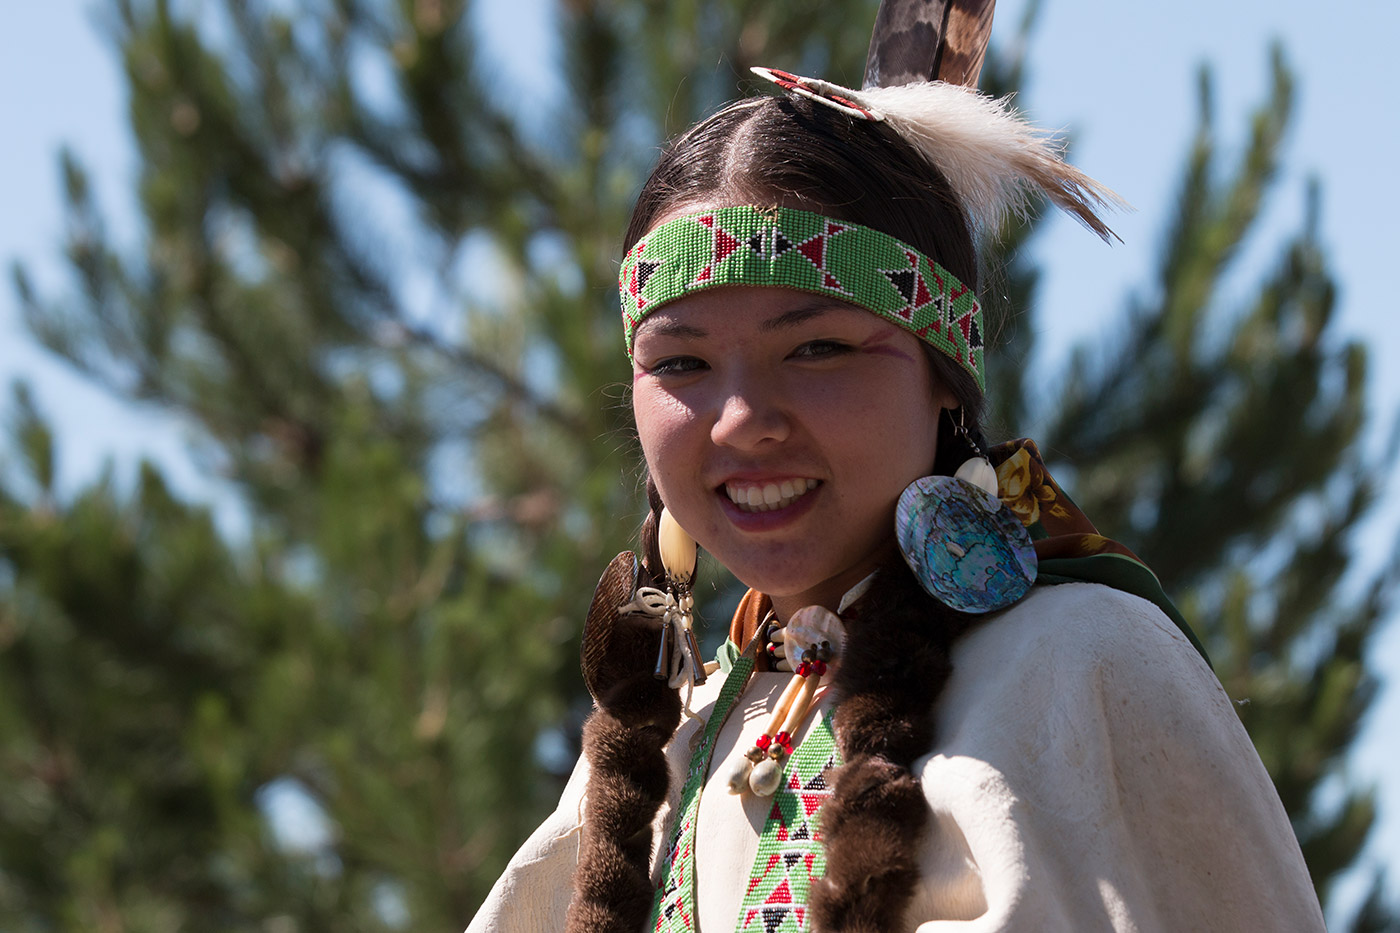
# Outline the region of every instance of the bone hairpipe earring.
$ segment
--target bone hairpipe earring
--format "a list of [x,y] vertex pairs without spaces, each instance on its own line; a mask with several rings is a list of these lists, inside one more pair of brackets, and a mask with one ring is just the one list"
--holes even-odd
[[[679,525],[667,508],[662,508],[657,531],[658,547],[666,580],[668,610],[663,617],[661,641],[654,673],[657,679],[677,680],[687,669],[690,682],[697,686],[705,683],[707,678],[698,643],[693,631],[693,616],[694,602],[690,587],[693,580],[697,559],[696,541]],[[680,664],[674,659],[677,652],[681,656]]]

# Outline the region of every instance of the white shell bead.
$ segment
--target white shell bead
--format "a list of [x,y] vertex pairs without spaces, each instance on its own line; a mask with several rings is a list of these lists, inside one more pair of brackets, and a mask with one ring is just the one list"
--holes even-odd
[[840,656],[845,636],[844,626],[839,616],[822,606],[812,605],[797,610],[789,620],[785,630],[785,648],[789,659],[799,660],[804,652],[825,641],[831,646],[833,660]]
[[954,476],[982,489],[994,497],[998,494],[998,480],[995,472],[988,460],[982,457],[975,457],[967,460],[959,467]]
[[749,780],[750,789],[758,796],[769,797],[775,793],[781,783],[782,775],[782,766],[780,762],[771,758],[766,757],[753,767]]
[[741,755],[732,759],[726,766],[725,782],[730,794],[740,795],[750,785],[750,775],[755,765],[746,757]]

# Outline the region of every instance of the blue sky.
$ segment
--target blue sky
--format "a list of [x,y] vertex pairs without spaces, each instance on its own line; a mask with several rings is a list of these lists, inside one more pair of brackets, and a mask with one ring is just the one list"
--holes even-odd
[[[1179,170],[1195,119],[1197,66],[1207,61],[1214,68],[1219,145],[1228,153],[1242,146],[1247,110],[1262,99],[1268,83],[1268,43],[1280,39],[1297,77],[1297,101],[1283,166],[1260,233],[1247,246],[1237,287],[1243,295],[1302,217],[1304,181],[1315,174],[1323,183],[1322,237],[1342,287],[1340,330],[1370,345],[1374,447],[1396,416],[1400,396],[1400,324],[1392,284],[1400,238],[1394,230],[1400,202],[1390,167],[1400,146],[1400,122],[1393,119],[1400,72],[1391,48],[1400,30],[1400,4],[1342,0],[1322,12],[1315,0],[1183,0],[1168,4],[1126,3],[1121,0],[1046,0],[1029,56],[1032,84],[1020,104],[1041,124],[1074,130],[1076,164],[1115,189],[1138,209],[1114,224],[1125,243],[1110,249],[1068,221],[1053,222],[1035,246],[1046,270],[1037,319],[1047,374],[1071,344],[1110,325],[1126,294],[1150,285],[1152,260],[1170,217]],[[24,259],[44,284],[60,286],[61,199],[56,154],[65,143],[88,165],[117,235],[129,237],[134,226],[130,192],[134,163],[119,72],[85,0],[50,0],[0,6],[0,122],[9,137],[0,148],[0,260]],[[21,332],[11,290],[0,288],[0,380],[27,377],[60,431],[60,482],[69,490],[92,478],[109,457],[124,477],[142,455],[160,460],[184,495],[220,502],[229,523],[233,506],[186,452],[186,428],[165,413],[117,404],[45,355]],[[1400,754],[1386,736],[1400,735],[1400,688],[1387,688],[1371,717],[1353,765],[1357,777],[1381,783],[1383,812],[1372,848],[1400,871]],[[546,57],[554,46],[540,30],[550,0],[481,0],[475,15],[484,29]],[[1376,664],[1388,678],[1400,673],[1400,627],[1390,626],[1377,645]],[[1365,542],[1373,552],[1386,546],[1400,522],[1400,509],[1387,507],[1369,529]],[[1001,0],[998,37],[1009,38],[1028,0]],[[503,55],[499,67],[509,76],[512,65]],[[1338,895],[1352,901],[1355,885]]]

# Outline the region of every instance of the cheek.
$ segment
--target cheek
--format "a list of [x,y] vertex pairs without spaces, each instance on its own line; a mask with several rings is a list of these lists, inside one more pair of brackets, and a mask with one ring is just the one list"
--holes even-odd
[[668,460],[674,457],[686,443],[687,434],[692,432],[696,420],[692,412],[674,396],[643,383],[634,388],[633,399],[634,420],[645,459],[654,476],[668,469]]
[[889,481],[902,480],[905,484],[931,472],[936,459],[938,418],[940,409],[929,396],[927,388],[921,385],[905,385],[880,396],[881,401],[863,409],[857,430],[863,431],[870,444],[865,454],[873,460],[872,469],[878,470]]
[[939,415],[942,409],[926,394],[908,397],[906,403],[886,416],[901,439],[901,448],[905,453],[905,459],[915,468],[919,470],[918,476],[927,475],[932,469],[936,455]]

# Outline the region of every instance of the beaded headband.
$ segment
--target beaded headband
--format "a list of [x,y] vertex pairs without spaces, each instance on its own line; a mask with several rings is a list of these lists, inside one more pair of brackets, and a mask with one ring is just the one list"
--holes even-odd
[[965,368],[984,388],[981,308],[974,294],[952,274],[912,246],[872,228],[796,209],[737,206],[701,211],[665,222],[640,240],[623,259],[619,281],[627,350],[630,360],[637,327],[645,317],[667,303],[706,288],[731,285],[790,288],[824,295],[864,308],[916,335]]

